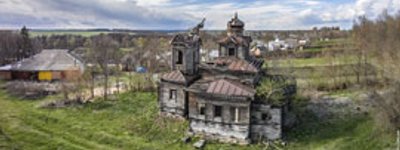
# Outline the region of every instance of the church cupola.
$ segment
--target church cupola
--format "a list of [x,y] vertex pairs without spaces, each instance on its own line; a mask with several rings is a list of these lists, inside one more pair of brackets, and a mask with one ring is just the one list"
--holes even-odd
[[244,26],[245,26],[244,22],[239,19],[237,14],[236,12],[234,16],[227,24],[227,36],[218,41],[219,45],[219,56],[222,57],[234,57],[242,59],[248,59],[249,55],[249,50],[250,44],[252,41],[251,37],[247,36],[244,35]]
[[240,36],[243,35],[244,27],[245,25],[243,21],[242,21],[238,18],[238,14],[236,12],[234,16],[228,23],[227,26],[227,32],[228,36],[236,35]]

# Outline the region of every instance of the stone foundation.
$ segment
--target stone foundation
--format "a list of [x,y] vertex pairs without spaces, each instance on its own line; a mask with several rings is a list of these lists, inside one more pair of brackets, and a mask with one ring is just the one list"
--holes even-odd
[[198,136],[200,136],[206,139],[212,140],[216,140],[220,142],[227,143],[232,143],[236,144],[245,145],[250,144],[250,140],[248,136],[249,134],[249,126],[247,125],[225,125],[217,123],[205,123],[201,121],[191,121],[190,124],[190,128],[193,133]]

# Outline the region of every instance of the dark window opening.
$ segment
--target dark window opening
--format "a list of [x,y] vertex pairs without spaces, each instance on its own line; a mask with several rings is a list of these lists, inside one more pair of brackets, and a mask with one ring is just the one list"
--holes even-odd
[[203,103],[198,103],[198,110],[200,115],[205,115],[205,111],[206,107],[205,109],[205,104]]
[[235,56],[235,48],[229,48],[228,51],[228,56]]
[[222,106],[215,106],[214,109],[214,117],[221,117],[222,115]]
[[271,119],[271,117],[268,113],[264,113],[261,115],[261,119],[264,121],[267,121]]
[[182,64],[183,62],[183,53],[180,51],[178,51],[178,59],[176,63],[177,64]]
[[170,92],[169,98],[172,99],[176,99],[177,95],[177,91],[173,89],[171,89]]

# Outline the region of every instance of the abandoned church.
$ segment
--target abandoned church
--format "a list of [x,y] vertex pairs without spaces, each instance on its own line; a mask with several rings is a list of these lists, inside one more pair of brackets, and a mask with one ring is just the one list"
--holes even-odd
[[[257,89],[262,79],[271,77],[262,68],[264,61],[250,56],[249,53],[252,37],[244,35],[244,29],[245,23],[239,19],[236,13],[233,18],[227,23],[227,35],[218,41],[219,47],[219,57],[210,62],[200,62],[201,39],[199,35],[200,30],[204,25],[204,20],[187,34],[178,34],[171,40],[172,56],[171,66],[172,71],[162,75],[158,89],[158,97],[160,113],[165,116],[184,118],[189,121],[189,132],[207,139],[211,139],[229,143],[248,144],[252,142],[263,140],[274,140],[282,138],[284,134],[285,122],[285,116],[290,112],[290,103],[291,97],[288,96],[281,105],[276,105],[269,103],[263,97],[258,96]],[[289,95],[295,92],[295,86],[294,89]]]

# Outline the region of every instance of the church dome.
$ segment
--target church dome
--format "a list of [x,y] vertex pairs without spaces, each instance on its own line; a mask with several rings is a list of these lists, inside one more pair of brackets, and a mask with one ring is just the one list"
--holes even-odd
[[231,21],[228,22],[228,26],[235,27],[244,27],[245,23],[244,25],[244,22],[239,19],[238,20],[238,15],[236,12],[235,14]]

